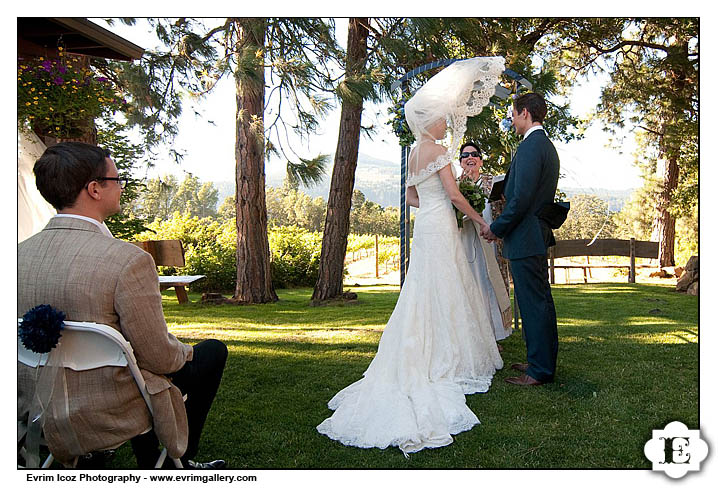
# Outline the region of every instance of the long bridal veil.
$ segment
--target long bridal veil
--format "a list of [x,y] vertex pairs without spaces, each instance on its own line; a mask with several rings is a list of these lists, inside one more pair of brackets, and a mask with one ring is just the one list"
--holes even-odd
[[[453,63],[428,80],[412,97],[404,106],[405,116],[409,127],[417,140],[428,137],[433,126],[442,120],[446,122],[451,138],[446,157],[452,157],[457,151],[465,134],[467,118],[479,114],[489,102],[491,96],[495,94],[497,83],[504,70],[504,57],[477,57]],[[415,155],[409,161],[407,186],[413,186],[434,172],[435,168],[428,167],[433,161],[424,161],[420,156],[421,146],[417,145],[413,150]]]

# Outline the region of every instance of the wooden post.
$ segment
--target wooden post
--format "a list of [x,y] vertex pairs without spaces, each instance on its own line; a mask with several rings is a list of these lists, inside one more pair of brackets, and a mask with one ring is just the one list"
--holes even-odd
[[175,291],[178,301],[179,304],[184,304],[189,302],[187,293],[184,286],[175,286]]
[[635,265],[636,243],[635,238],[631,237],[629,247],[630,262],[629,279],[629,283],[636,283],[636,270]]
[[[593,278],[592,276],[592,272],[590,266],[588,266],[588,274],[589,278]],[[586,259],[587,265],[590,265],[590,257],[588,256],[586,256]]]
[[555,284],[555,246],[553,246],[549,248],[550,270],[550,282],[551,284]]
[[379,250],[378,235],[375,234],[375,255],[376,273],[375,271],[376,278],[379,278]]

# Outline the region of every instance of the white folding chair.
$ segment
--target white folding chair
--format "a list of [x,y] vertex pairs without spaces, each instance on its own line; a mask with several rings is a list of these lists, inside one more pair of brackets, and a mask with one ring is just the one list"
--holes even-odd
[[[148,393],[130,343],[115,329],[109,326],[92,322],[86,322],[64,321],[64,326],[58,346],[64,349],[62,366],[78,371],[82,371],[107,366],[128,367],[152,416],[153,410]],[[25,348],[21,342],[18,334],[18,361],[26,365],[33,367],[46,364],[48,354],[39,354]],[[164,447],[155,466],[161,468],[167,456],[167,451]],[[43,468],[49,467],[54,459],[51,453],[43,464]],[[181,460],[171,458],[176,467],[182,468]],[[20,425],[18,431],[18,443],[24,434]],[[120,446],[108,446],[109,450]],[[22,319],[18,319],[18,324],[22,323]]]

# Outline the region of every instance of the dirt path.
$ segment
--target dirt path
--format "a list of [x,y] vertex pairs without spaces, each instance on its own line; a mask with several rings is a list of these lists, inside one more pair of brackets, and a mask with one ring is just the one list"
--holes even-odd
[[376,277],[376,262],[374,256],[370,256],[367,258],[361,259],[352,263],[347,266],[348,274],[344,281],[345,286],[390,285],[400,285],[400,273],[398,269],[394,271],[385,272],[385,268],[383,264],[379,264],[379,278]]

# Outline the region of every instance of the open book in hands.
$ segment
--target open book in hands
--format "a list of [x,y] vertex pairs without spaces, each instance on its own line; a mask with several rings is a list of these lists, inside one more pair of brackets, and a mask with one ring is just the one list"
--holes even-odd
[[504,191],[505,179],[506,175],[493,175],[491,185],[491,190],[488,198],[489,202],[501,200]]

